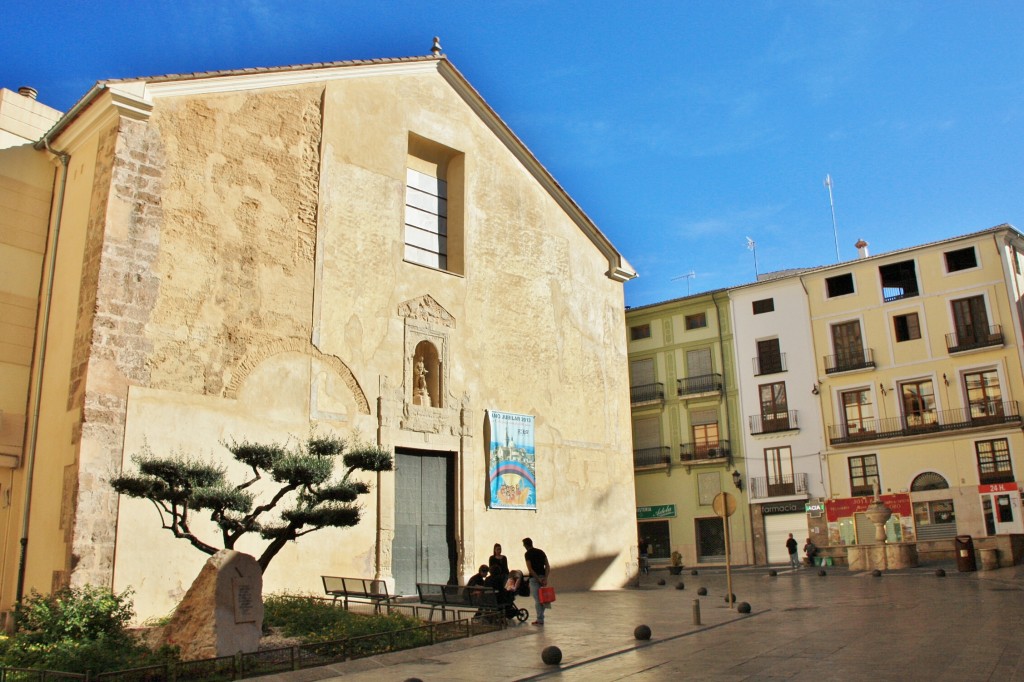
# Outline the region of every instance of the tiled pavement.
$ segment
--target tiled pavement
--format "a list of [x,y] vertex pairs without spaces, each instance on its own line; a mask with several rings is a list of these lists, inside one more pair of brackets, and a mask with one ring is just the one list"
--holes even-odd
[[[396,681],[564,680],[653,682],[663,680],[759,681],[780,680],[1024,680],[1024,566],[977,573],[958,573],[954,564],[937,565],[886,573],[880,577],[829,566],[821,577],[817,568],[782,569],[772,578],[764,567],[738,569],[733,571],[733,590],[739,601],[751,604],[751,614],[742,615],[726,607],[724,569],[701,569],[697,575],[670,576],[654,573],[639,586],[614,592],[561,593],[543,629],[525,624],[500,632],[430,647],[265,678],[290,682],[309,680]],[[543,664],[541,651],[554,644],[564,653],[560,667]],[[635,626],[646,623],[654,633],[650,641],[638,641],[632,636]],[[693,625],[693,601],[699,601],[702,625]],[[519,599],[520,606],[532,607],[532,599]],[[946,578],[934,575],[938,567],[946,569]],[[707,596],[696,595],[699,587],[707,588]],[[685,588],[675,589],[681,578]]]

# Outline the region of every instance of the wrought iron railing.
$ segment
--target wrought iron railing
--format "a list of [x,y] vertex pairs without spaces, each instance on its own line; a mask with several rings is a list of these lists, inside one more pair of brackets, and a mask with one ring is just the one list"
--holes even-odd
[[749,494],[752,499],[762,499],[774,497],[789,496],[808,493],[808,475],[804,472],[790,475],[763,477],[750,477]]
[[660,383],[647,384],[630,386],[631,404],[655,401],[664,400],[664,385]]
[[992,325],[988,327],[982,327],[969,332],[955,332],[946,334],[946,341],[948,352],[953,353],[993,346],[1003,346],[1004,338],[1000,325]]
[[908,436],[973,428],[986,425],[1021,422],[1017,401],[997,402],[984,402],[984,409],[980,403],[968,408],[926,412],[905,416],[883,419],[863,420],[854,424],[838,424],[829,426],[829,440],[832,445]]
[[709,374],[678,379],[677,382],[677,394],[680,396],[704,393],[721,392],[723,387],[723,382],[722,375],[718,373]]
[[704,460],[713,460],[731,457],[731,449],[729,441],[725,440],[720,440],[714,443],[684,443],[680,445],[680,460],[683,462],[688,462]]
[[786,362],[786,353],[773,353],[757,356],[752,359],[754,372],[755,375],[764,375],[784,372],[787,371]]
[[660,446],[646,448],[634,449],[634,466],[638,467],[668,465],[670,462],[670,448],[667,446]]
[[824,357],[825,369],[827,374],[870,368],[875,368],[872,349],[866,348],[864,349],[858,349]]
[[787,413],[780,413],[772,415],[754,415],[750,416],[750,431],[752,435],[784,431],[798,429],[797,410],[792,410]]

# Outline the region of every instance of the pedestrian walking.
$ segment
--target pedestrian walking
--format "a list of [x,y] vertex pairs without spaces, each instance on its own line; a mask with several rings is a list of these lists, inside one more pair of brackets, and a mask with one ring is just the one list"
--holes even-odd
[[786,545],[789,555],[791,568],[800,568],[800,564],[798,556],[798,543],[794,538],[792,533],[789,533]]
[[534,547],[532,539],[527,537],[522,540],[525,551],[525,561],[528,573],[531,590],[534,598],[537,618],[531,625],[543,626],[546,606],[540,602],[540,587],[546,586],[550,573],[550,566],[546,554],[543,550]]

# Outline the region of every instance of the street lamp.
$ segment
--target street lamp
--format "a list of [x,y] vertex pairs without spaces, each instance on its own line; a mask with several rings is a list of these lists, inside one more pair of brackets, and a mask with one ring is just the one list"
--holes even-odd
[[734,470],[732,474],[732,479],[735,486],[738,490],[742,491],[742,480],[740,472],[738,470]]

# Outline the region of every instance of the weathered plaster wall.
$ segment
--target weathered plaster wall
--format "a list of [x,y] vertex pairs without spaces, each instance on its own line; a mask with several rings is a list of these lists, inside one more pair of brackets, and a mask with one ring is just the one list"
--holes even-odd
[[[500,541],[515,564],[521,563],[520,538],[528,534],[550,552],[564,587],[611,587],[624,582],[634,516],[622,286],[604,276],[609,262],[441,77],[430,74],[343,79],[320,86],[158,99],[148,128],[159,138],[161,183],[158,248],[152,259],[156,291],[140,342],[148,375],[132,380],[127,400],[123,463],[147,443],[155,450],[225,457],[218,440],[302,438],[311,427],[399,446],[452,451],[458,459],[463,567],[478,565]],[[402,261],[405,168],[410,131],[465,155],[465,275],[460,277]],[[184,593],[205,557],[158,528],[157,514],[148,503],[121,499],[114,588],[135,587],[141,616],[164,612]],[[539,508],[537,513],[486,511],[485,412],[489,408],[536,414]],[[357,528],[323,532],[287,547],[269,568],[264,588],[319,591],[319,574],[373,575],[375,498],[365,500],[363,522]],[[450,368],[444,409],[417,416],[407,409],[406,337],[412,329],[447,334]],[[381,479],[386,572],[394,496],[393,474]],[[418,312],[428,296],[437,304],[425,317]],[[152,556],[175,557],[155,572]]]

